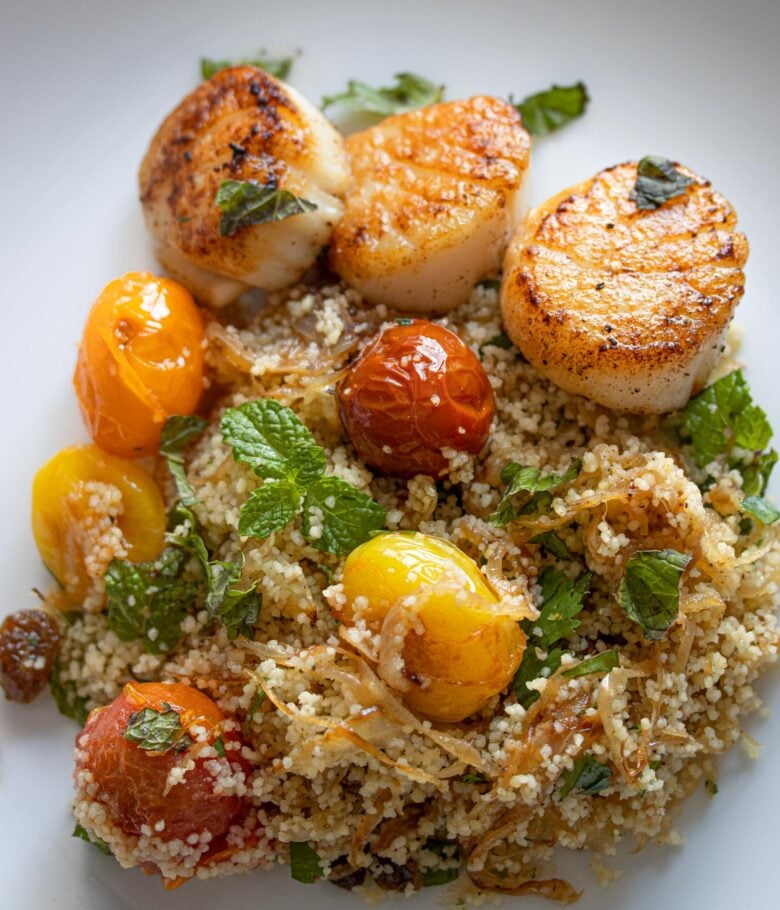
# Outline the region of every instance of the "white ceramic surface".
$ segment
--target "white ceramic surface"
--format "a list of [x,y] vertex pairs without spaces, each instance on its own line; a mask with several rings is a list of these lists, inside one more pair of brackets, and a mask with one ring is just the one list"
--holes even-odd
[[[4,174],[0,228],[2,268],[2,472],[2,594],[0,613],[31,605],[29,587],[46,582],[28,528],[29,488],[36,467],[63,446],[84,438],[69,380],[87,306],[107,280],[130,269],[154,266],[137,201],[136,171],[147,142],[164,114],[198,82],[198,57],[250,54],[262,46],[275,55],[301,50],[290,81],[315,101],[355,76],[377,84],[408,68],[447,83],[449,98],[480,92],[523,95],[553,83],[585,79],[593,100],[586,117],[534,146],[533,197],[537,202],[609,164],[650,153],[676,157],[710,178],[735,205],[752,247],[745,300],[737,318],[748,330],[744,351],[754,392],[779,427],[777,231],[780,68],[780,4],[775,0],[644,0],[556,0],[521,2],[444,0],[231,2],[195,0],[70,0],[3,0],[0,30],[0,173]],[[168,894],[138,871],[126,871],[70,835],[70,752],[74,729],[45,696],[29,708],[0,703],[0,905],[18,910],[125,908],[291,908],[310,903],[325,910],[362,906],[357,898],[326,885],[297,886],[284,870],[190,885]],[[585,890],[581,910],[708,908],[766,910],[780,906],[776,885],[780,804],[780,679],[775,671],[760,686],[774,712],[746,723],[765,748],[756,764],[737,749],[721,763],[720,792],[713,801],[698,793],[683,812],[684,849],[649,849],[625,858],[623,877],[603,892],[580,857],[562,867]],[[442,891],[433,888],[407,907],[432,908]],[[506,906],[547,907],[545,902],[508,900]]]

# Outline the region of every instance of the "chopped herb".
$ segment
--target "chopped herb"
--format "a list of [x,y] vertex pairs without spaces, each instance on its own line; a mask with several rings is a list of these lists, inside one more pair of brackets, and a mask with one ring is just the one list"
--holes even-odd
[[567,678],[575,678],[596,673],[608,672],[620,665],[619,653],[615,650],[610,650],[592,656],[584,660],[575,666],[563,671],[562,675]]
[[[501,480],[505,487],[497,509],[488,519],[492,525],[502,527],[522,516],[540,512],[552,502],[552,493],[576,479],[582,469],[582,460],[575,457],[563,474],[551,473],[543,476],[539,468],[521,465],[514,462],[507,463],[501,472]],[[515,506],[514,497],[522,493],[526,494],[520,507]]]
[[89,843],[98,849],[103,853],[107,855],[113,855],[112,850],[106,842],[95,835],[89,833],[81,824],[77,822],[71,836],[79,838]]
[[443,869],[431,869],[425,870],[422,874],[422,881],[423,887],[427,887],[440,886],[454,881],[460,876],[460,868],[458,867]]
[[267,58],[244,58],[236,60],[215,60],[203,57],[200,62],[201,76],[203,80],[207,80],[222,70],[230,67],[244,65],[258,67],[278,79],[285,79],[289,73],[293,64],[293,58],[289,57],[273,59]]
[[445,88],[413,73],[403,72],[395,75],[396,84],[388,87],[373,88],[360,80],[349,80],[345,91],[332,95],[323,97],[322,104],[323,110],[333,105],[339,105],[354,112],[371,114],[382,117],[430,105],[442,100]]
[[174,648],[183,636],[181,623],[194,606],[200,586],[182,579],[181,573],[188,556],[180,550],[168,546],[155,562],[136,563],[115,559],[111,562],[105,576],[109,628],[124,642],[142,639],[147,653],[165,654]]
[[763,497],[757,496],[749,496],[744,498],[740,506],[741,511],[753,517],[764,525],[770,525],[775,523],[780,517],[780,512],[773,504]]
[[713,781],[709,779],[705,781],[705,787],[710,797],[714,797],[719,791],[717,784]]
[[742,490],[745,496],[761,496],[765,494],[772,471],[778,459],[778,454],[774,449],[766,452],[760,452],[755,455],[751,462],[740,468],[742,475]]
[[286,526],[302,512],[302,532],[307,541],[318,550],[344,556],[384,526],[385,510],[369,496],[343,480],[325,475],[325,452],[316,443],[313,436],[292,410],[271,399],[261,399],[227,410],[222,419],[222,438],[231,446],[235,459],[249,464],[259,476],[266,478],[264,485],[252,493],[240,511],[239,530],[242,535],[264,537]]
[[635,201],[639,210],[653,210],[659,208],[664,203],[685,193],[687,187],[694,183],[693,179],[680,172],[671,161],[665,158],[656,156],[646,156],[639,161],[637,169],[637,180],[629,196],[631,200]]
[[397,317],[395,320],[396,323],[401,326],[408,326],[413,323],[413,319],[406,317]]
[[560,559],[572,561],[573,557],[566,545],[557,533],[550,531],[538,534],[531,538],[528,542],[540,545],[550,552],[553,555]]
[[184,505],[191,505],[198,501],[186,477],[183,455],[185,449],[205,428],[209,424],[206,420],[194,415],[173,415],[167,419],[163,427],[160,442],[160,454],[167,459],[168,465],[175,482],[180,500]]
[[502,332],[500,334],[493,336],[478,347],[479,355],[482,357],[486,348],[491,347],[496,347],[505,350],[511,349],[513,345],[512,342],[506,334]]
[[78,695],[75,682],[71,680],[63,682],[60,677],[61,667],[58,662],[53,668],[49,680],[50,689],[56,705],[61,714],[76,721],[80,728],[84,726],[89,712],[87,708],[87,698]]
[[309,844],[304,842],[291,842],[290,849],[291,877],[298,882],[309,884],[313,883],[322,876],[322,868],[320,860],[317,854]]
[[249,639],[253,639],[254,627],[258,620],[261,604],[260,594],[255,589],[256,581],[247,590],[228,589],[217,614],[225,626],[228,640],[233,641],[240,635]]
[[590,99],[584,83],[579,82],[569,86],[554,85],[549,89],[531,95],[514,105],[521,115],[524,127],[531,135],[542,136],[554,131],[582,115]]
[[187,736],[182,727],[179,715],[168,703],[161,703],[164,710],[160,711],[148,707],[133,713],[129,716],[127,726],[123,733],[123,737],[146,751],[158,753],[165,753],[177,747],[183,738]]
[[548,567],[539,579],[542,590],[542,606],[538,620],[526,620],[520,624],[529,639],[522,660],[513,682],[513,689],[521,705],[528,709],[539,697],[539,693],[528,687],[528,683],[542,676],[549,676],[559,668],[563,653],[560,648],[553,648],[558,642],[570,636],[580,625],[577,615],[582,611],[591,576],[588,572],[571,581],[556,568]]
[[221,183],[215,198],[215,203],[222,211],[219,228],[220,237],[230,236],[242,227],[284,220],[290,217],[314,211],[318,208],[317,204],[276,186],[260,184],[256,181],[247,180],[243,181],[227,180]]
[[470,772],[463,775],[462,780],[465,783],[474,785],[487,783],[488,779],[481,773],[472,773]]
[[619,589],[618,596],[620,605],[631,619],[640,624],[645,638],[658,641],[678,616],[681,575],[693,557],[671,549],[637,551],[628,560],[625,574]]
[[479,281],[476,286],[482,289],[489,290],[500,290],[501,284],[501,279],[489,278],[491,279],[484,279]]
[[613,771],[607,766],[601,763],[590,754],[586,754],[583,758],[578,759],[570,770],[561,775],[561,786],[558,792],[558,797],[562,800],[574,790],[581,795],[594,795],[610,786]]
[[219,757],[224,758],[226,754],[225,751],[224,740],[222,734],[216,738],[216,739],[213,745],[216,752]]
[[657,771],[660,767],[662,762],[662,758],[657,758],[650,763],[649,766],[653,771]]
[[[335,576],[334,570],[329,566],[323,563],[317,563],[316,565],[318,569],[324,573],[327,579],[328,583],[332,582]],[[376,532],[372,532],[372,536],[376,534]]]
[[263,701],[265,697],[265,693],[262,689],[258,689],[255,693],[249,707],[246,717],[243,730],[244,732],[244,736],[248,736],[251,730],[255,715],[260,705]]

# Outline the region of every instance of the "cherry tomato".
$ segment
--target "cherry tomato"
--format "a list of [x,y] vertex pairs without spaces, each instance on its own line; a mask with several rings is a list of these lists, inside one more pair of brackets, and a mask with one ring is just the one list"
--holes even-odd
[[447,471],[447,461],[440,451],[445,448],[476,454],[486,442],[494,412],[494,394],[488,378],[477,357],[455,334],[439,325],[423,320],[412,320],[407,324],[397,324],[386,328],[364,348],[337,388],[342,421],[349,437],[362,461],[388,474],[408,477],[420,473],[438,476]]
[[[34,478],[32,494],[32,524],[35,541],[44,562],[73,602],[83,601],[95,573],[102,574],[98,565],[87,565],[86,556],[95,546],[101,524],[116,525],[121,532],[127,559],[136,562],[154,560],[163,549],[166,520],[165,506],[159,488],[150,475],[135,463],[110,455],[92,444],[63,449],[39,469]],[[90,482],[110,485],[119,491],[121,498],[117,516],[103,514],[89,487]]]
[[490,609],[499,599],[473,561],[449,541],[423,534],[398,532],[379,535],[353,550],[345,561],[343,572],[343,592],[347,601],[333,612],[348,625],[361,618],[373,630],[378,632],[390,610],[401,601],[429,587],[401,647],[405,677],[409,686],[400,696],[413,711],[441,722],[458,722],[480,710],[491,697],[508,687],[522,659],[526,638],[516,620]]
[[85,327],[74,377],[74,385],[85,423],[95,442],[107,451],[126,458],[156,453],[163,424],[169,415],[194,413],[203,389],[203,320],[190,292],[176,282],[146,273],[131,272],[105,286],[90,312]]
[[[219,774],[226,771],[229,778],[237,768],[245,771],[245,764],[229,746],[239,740],[236,734],[223,732],[224,716],[212,700],[194,688],[181,683],[144,683],[130,682],[113,702],[90,713],[83,731],[77,736],[76,780],[79,787],[79,771],[89,771],[97,790],[89,795],[106,806],[114,823],[129,835],[140,835],[145,826],[165,840],[182,839],[208,830],[215,840],[226,832],[241,810],[242,803],[238,796],[219,787]],[[127,738],[128,728],[146,708],[160,715],[171,710],[177,713],[181,728],[163,750],[150,750]],[[198,754],[205,744],[214,746],[220,736],[225,758],[211,750],[205,758]],[[179,782],[168,786],[177,776],[169,777],[177,768],[185,772]]]

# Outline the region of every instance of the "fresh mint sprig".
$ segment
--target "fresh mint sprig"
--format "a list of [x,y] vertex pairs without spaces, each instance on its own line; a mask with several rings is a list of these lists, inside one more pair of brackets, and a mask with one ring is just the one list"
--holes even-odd
[[188,506],[198,501],[193,489],[187,479],[184,467],[184,452],[186,448],[197,436],[201,434],[208,424],[207,420],[194,415],[173,415],[168,418],[163,427],[160,440],[160,454],[166,458],[170,470],[175,482],[180,502]]
[[645,639],[660,640],[678,616],[681,576],[692,559],[690,555],[670,549],[662,550],[643,550],[635,552],[627,561],[625,574],[618,592],[619,604],[629,617],[640,625]]
[[[496,511],[489,516],[490,523],[499,528],[523,516],[539,513],[550,507],[553,498],[552,494],[576,479],[582,469],[582,460],[575,457],[563,474],[553,473],[543,475],[538,467],[524,466],[514,462],[507,463],[501,472],[501,480],[504,485],[504,490]],[[519,494],[524,494],[521,502]]]
[[322,110],[334,105],[341,106],[353,112],[373,115],[383,117],[427,106],[441,101],[444,95],[445,86],[436,84],[421,76],[406,71],[395,75],[396,84],[386,87],[374,88],[359,80],[349,80],[346,90],[322,98]]
[[220,185],[215,198],[215,203],[222,211],[219,227],[219,234],[223,237],[230,236],[241,228],[271,222],[281,221],[293,216],[314,211],[318,208],[316,203],[298,196],[291,192],[273,185],[265,185],[252,180],[225,180]]
[[523,126],[531,135],[542,136],[557,130],[584,113],[590,99],[584,83],[579,82],[569,86],[553,85],[550,89],[530,95],[515,105],[522,118]]

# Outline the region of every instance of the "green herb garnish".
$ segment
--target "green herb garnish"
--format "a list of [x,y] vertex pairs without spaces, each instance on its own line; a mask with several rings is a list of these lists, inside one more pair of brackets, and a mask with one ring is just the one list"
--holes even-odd
[[244,736],[248,736],[251,730],[255,715],[260,705],[263,701],[265,697],[265,693],[262,689],[258,689],[255,693],[251,702],[245,719],[243,731],[244,731]]
[[488,782],[487,777],[480,773],[474,773],[470,772],[465,774],[461,777],[463,782],[471,785],[484,784]]
[[613,771],[607,766],[601,763],[589,753],[575,762],[573,768],[561,775],[561,786],[558,792],[558,797],[562,800],[574,790],[581,795],[594,795],[610,786]]
[[620,605],[631,619],[640,624],[645,639],[660,640],[679,614],[680,577],[693,557],[671,549],[637,551],[628,560],[625,574],[619,589],[618,596]]
[[456,880],[460,874],[460,868],[458,867],[443,869],[431,869],[425,870],[422,874],[422,881],[423,887],[429,887],[445,885]]
[[489,347],[494,347],[506,350],[511,349],[513,345],[508,336],[503,332],[494,336],[493,336],[479,346],[478,351],[481,359],[483,357],[485,349]]
[[323,97],[322,104],[323,110],[333,105],[340,105],[354,112],[371,114],[382,117],[431,105],[443,99],[445,86],[437,85],[425,78],[413,73],[403,72],[395,75],[396,84],[388,87],[373,88],[360,80],[349,80],[346,90],[336,94]]
[[757,453],[750,462],[743,466],[739,465],[742,476],[742,490],[745,496],[763,496],[766,491],[772,471],[778,459],[778,454],[774,449],[769,451]]
[[591,576],[588,572],[571,582],[558,569],[547,567],[539,580],[542,590],[542,606],[538,620],[525,620],[520,624],[528,639],[522,661],[513,681],[513,688],[519,702],[527,709],[539,698],[539,692],[529,688],[528,683],[542,676],[548,677],[560,667],[563,650],[553,646],[571,635],[580,625],[577,615],[582,611]]
[[714,781],[707,779],[705,782],[705,787],[709,796],[714,797],[720,791],[717,785]]
[[748,496],[743,499],[739,509],[745,513],[751,516],[766,526],[773,524],[780,518],[780,512],[773,504],[763,497],[757,496]]
[[489,290],[500,290],[502,280],[493,278],[479,280],[476,286],[482,289]]
[[579,82],[570,86],[553,85],[550,89],[530,95],[515,105],[521,116],[525,128],[531,135],[540,136],[553,132],[583,114],[590,99],[584,83]]
[[215,198],[215,203],[222,211],[219,227],[219,234],[223,237],[231,235],[243,227],[284,220],[290,217],[314,211],[318,208],[317,204],[306,199],[299,197],[287,190],[250,180],[239,181],[233,180],[225,180],[220,185]]
[[[498,527],[502,527],[522,516],[538,513],[549,507],[552,500],[552,493],[576,479],[582,469],[582,460],[575,457],[563,474],[551,473],[543,476],[539,468],[526,466],[513,462],[508,463],[501,471],[501,480],[505,487],[500,501],[496,510],[489,518],[490,523]],[[516,506],[515,499],[520,494],[525,494],[520,505]]]
[[639,210],[653,210],[659,208],[664,203],[685,193],[687,187],[694,183],[693,179],[678,171],[672,162],[666,158],[655,156],[646,156],[639,161],[637,169],[637,180],[628,198],[635,201]]
[[224,739],[222,735],[219,735],[214,742],[213,746],[219,757],[224,758],[226,754],[225,752]]
[[160,454],[167,459],[168,465],[175,482],[180,500],[184,505],[192,505],[198,501],[191,486],[187,480],[184,466],[183,453],[188,444],[194,440],[205,428],[209,422],[197,416],[173,415],[166,420],[162,430],[160,442]]
[[106,855],[113,855],[112,851],[108,844],[103,840],[95,835],[90,834],[81,824],[77,822],[71,836],[82,839],[96,848]]
[[201,78],[207,80],[222,70],[230,67],[246,65],[256,67],[279,79],[285,79],[290,72],[293,62],[293,57],[270,59],[272,58],[244,58],[236,60],[215,60],[203,57],[200,62]]
[[562,672],[563,676],[570,679],[592,674],[608,672],[620,665],[620,660],[618,652],[615,649],[590,656],[578,664]]
[[299,882],[309,884],[313,883],[322,877],[322,868],[320,860],[317,854],[309,844],[304,842],[290,842],[290,855],[291,875],[293,879]]
[[60,677],[61,671],[60,663],[55,663],[49,678],[50,691],[57,707],[61,714],[76,721],[79,726],[83,727],[89,714],[86,698],[78,695],[75,682],[70,680],[63,682]]
[[553,555],[560,559],[570,561],[574,558],[566,545],[557,533],[551,531],[538,534],[528,540],[531,543],[540,545]]
[[163,710],[159,711],[149,707],[133,713],[129,716],[127,725],[123,733],[123,737],[146,751],[158,753],[165,753],[177,747],[184,737],[189,736],[183,730],[179,715],[168,703],[162,703]]
[[108,622],[109,627],[121,641],[127,642],[142,639],[147,653],[164,654],[172,650],[184,636],[180,623],[193,608],[199,591],[199,585],[182,579],[182,571],[188,556],[180,550],[168,546],[155,562],[136,563],[115,559],[111,562],[105,576]]
[[302,532],[307,541],[318,550],[344,556],[384,526],[385,510],[369,496],[343,480],[325,475],[325,454],[310,432],[290,408],[285,408],[273,399],[260,399],[225,411],[221,423],[223,439],[232,449],[235,460],[248,464],[266,483],[253,492],[240,510],[239,531],[242,535],[264,538],[288,525],[298,514],[302,513]]

